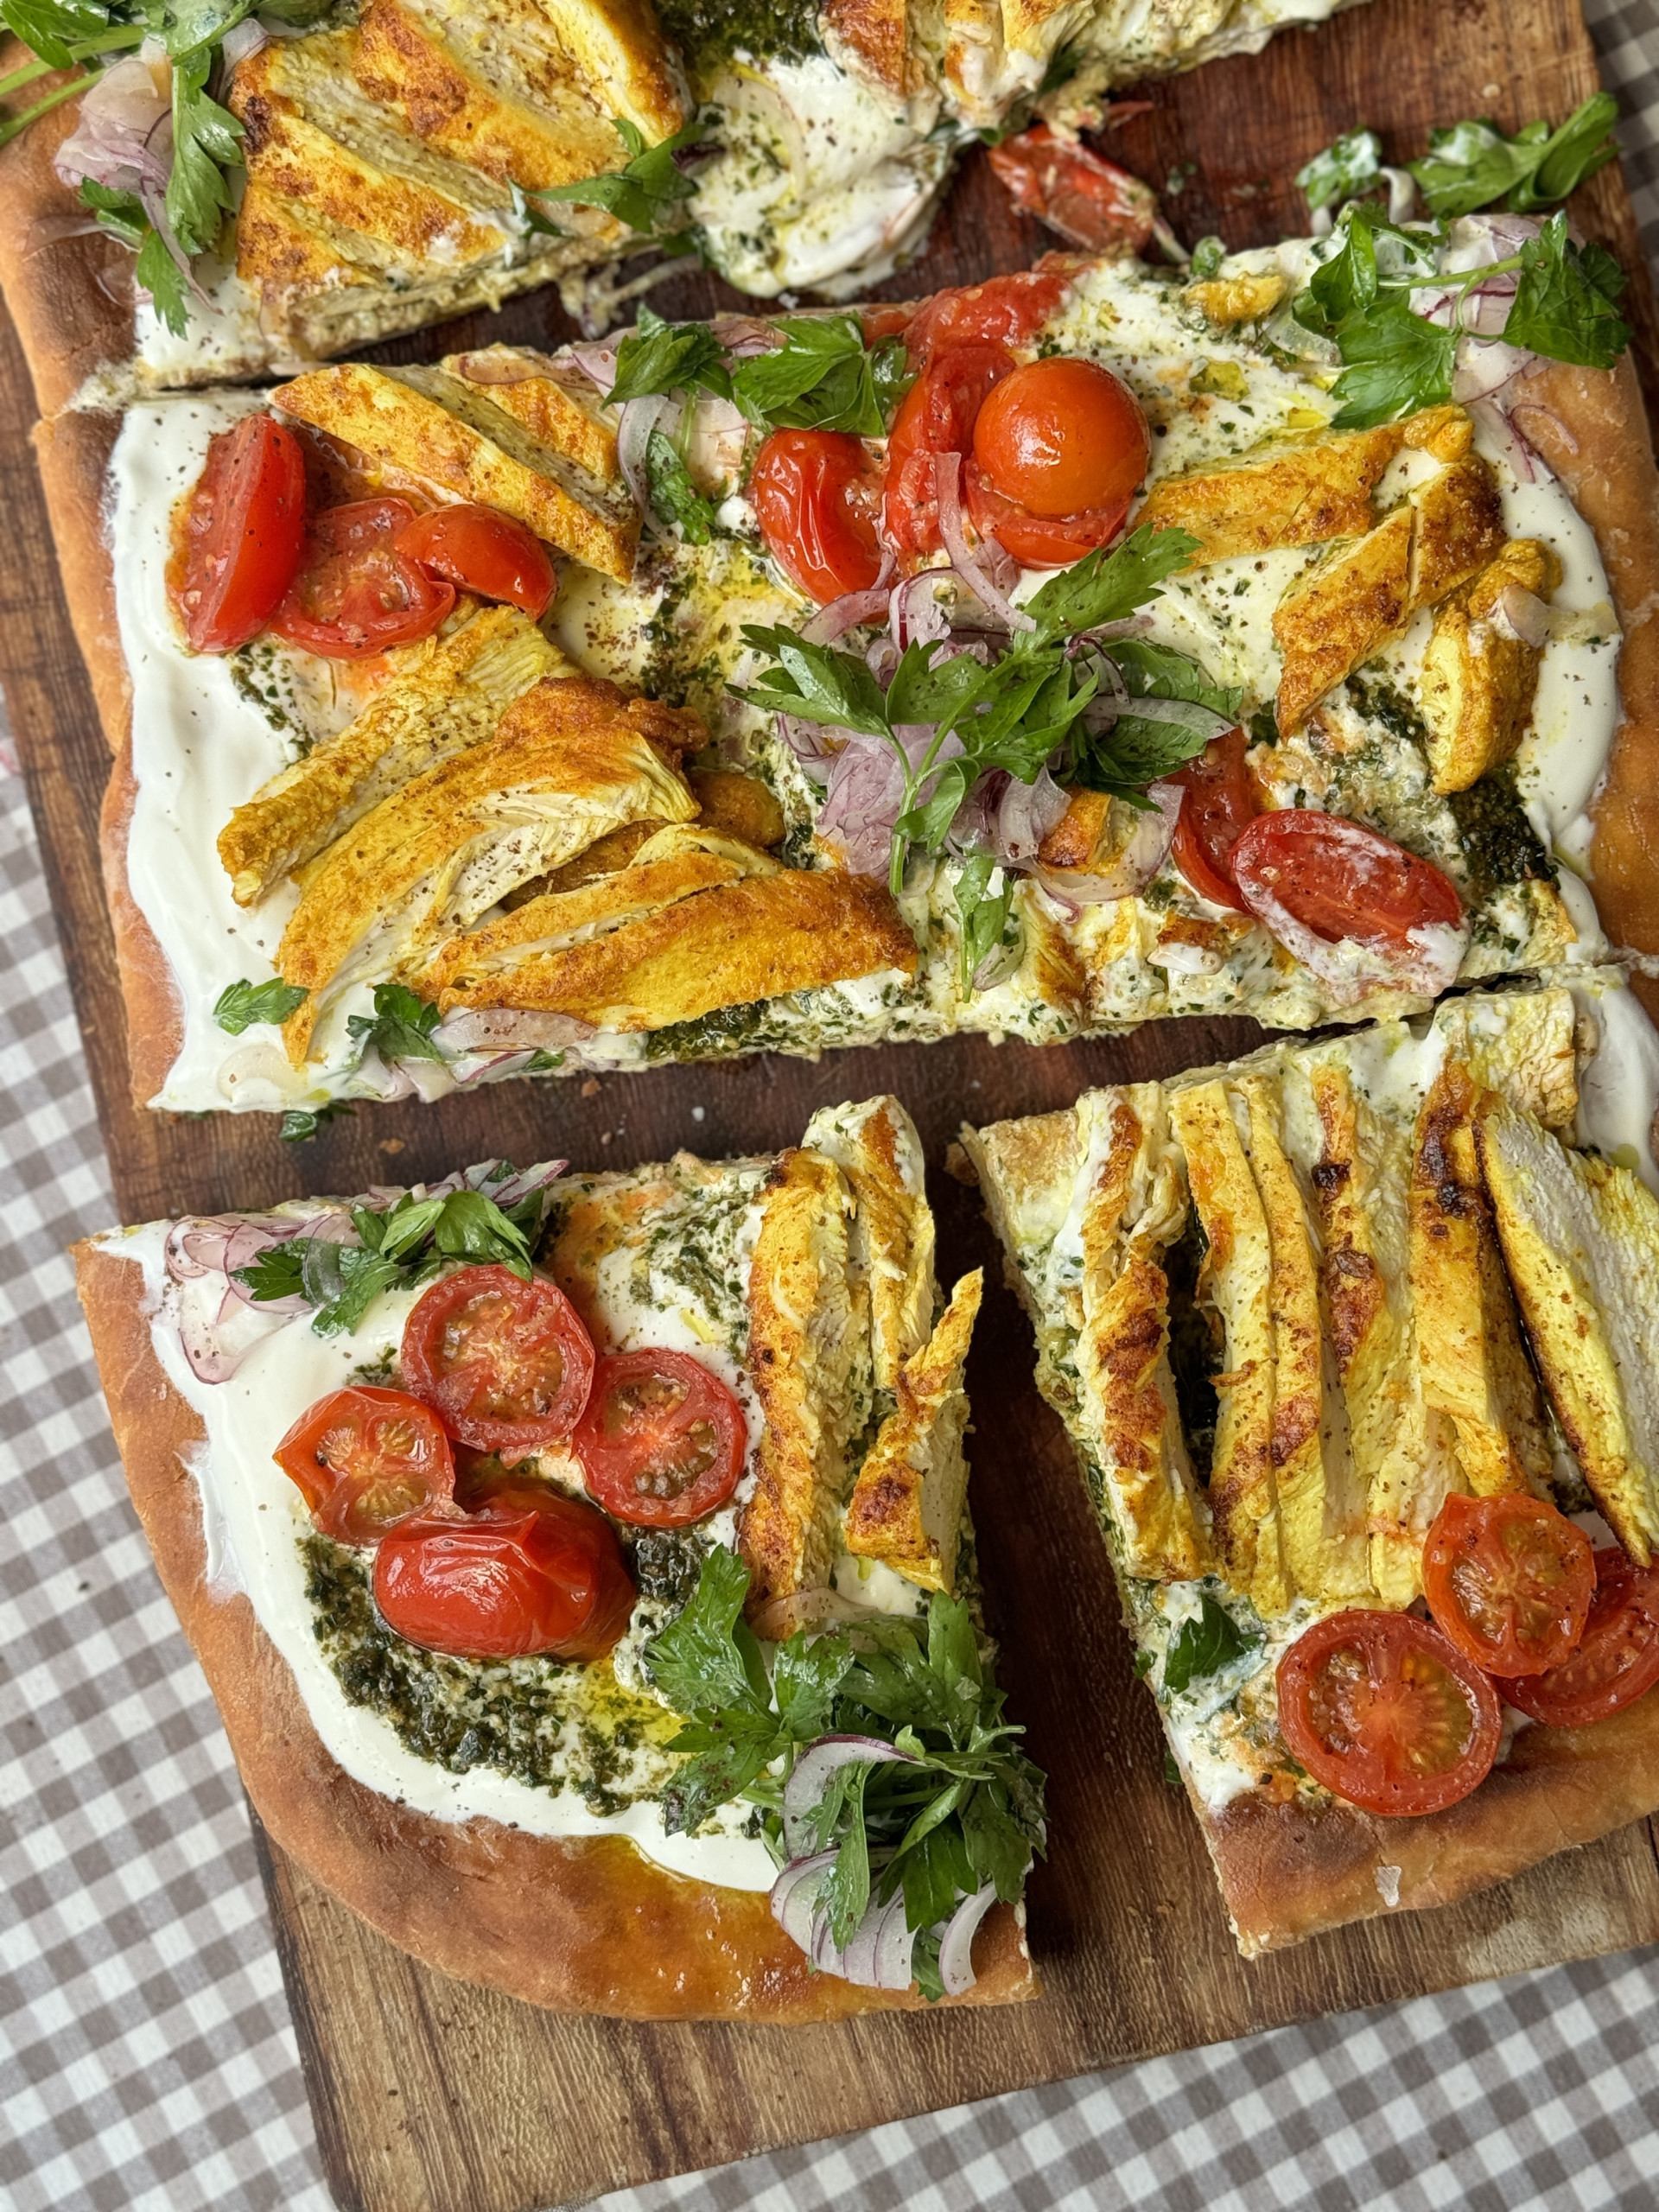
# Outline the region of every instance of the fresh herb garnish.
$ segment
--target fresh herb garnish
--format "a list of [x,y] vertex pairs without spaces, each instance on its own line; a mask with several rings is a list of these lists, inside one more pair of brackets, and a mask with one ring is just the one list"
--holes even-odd
[[871,438],[885,435],[891,416],[911,381],[903,340],[889,338],[867,348],[858,317],[845,314],[823,317],[785,317],[776,327],[785,337],[785,346],[742,360],[731,375],[732,395],[746,416],[758,426],[847,431]]
[[283,1141],[298,1143],[313,1141],[325,1126],[337,1118],[354,1115],[355,1108],[345,1100],[327,1101],[315,1109],[289,1109],[283,1114],[278,1132]]
[[414,991],[396,983],[378,984],[373,990],[373,1015],[350,1015],[346,1024],[349,1036],[359,1041],[365,1052],[372,1046],[385,1062],[419,1058],[442,1061],[444,1056],[433,1036],[440,1018],[437,1005],[423,1001]]
[[[1123,710],[1103,732],[1075,732],[1066,769],[1067,781],[1135,802],[1146,788],[1204,750],[1215,729],[1202,715],[1185,722],[1139,715]],[[1233,721],[1244,696],[1241,689],[1215,683],[1196,663],[1170,648],[1132,637],[1115,643],[1109,652],[1125,687],[1132,696],[1184,701]]]
[[218,1026],[231,1034],[240,1035],[253,1023],[282,1023],[298,1008],[308,995],[307,988],[274,978],[258,985],[245,978],[226,987],[214,1003],[213,1016]]
[[617,348],[617,378],[606,399],[615,405],[637,397],[703,388],[728,399],[732,396],[732,379],[724,362],[724,350],[708,324],[697,322],[672,324],[643,304],[639,312],[636,334],[622,339]]
[[961,925],[959,993],[964,1000],[972,995],[976,972],[987,957],[1001,945],[1012,906],[1014,883],[1011,873],[1001,867],[991,854],[976,851],[966,856],[958,872],[954,894]]
[[1345,133],[1299,169],[1294,181],[1307,199],[1310,207],[1316,210],[1353,198],[1378,180],[1382,171],[1382,146],[1376,133],[1366,129]]
[[355,1243],[301,1236],[271,1247],[236,1274],[257,1304],[297,1295],[314,1306],[313,1330],[321,1336],[354,1331],[372,1300],[384,1289],[417,1287],[436,1273],[445,1260],[505,1266],[526,1281],[550,1201],[545,1191],[536,1191],[504,1210],[482,1191],[465,1188],[420,1199],[406,1191],[387,1211],[358,1205],[350,1213]]
[[1203,282],[1213,278],[1217,273],[1226,256],[1227,249],[1224,239],[1217,234],[1208,234],[1196,242],[1192,251],[1188,273],[1191,282]]
[[1451,219],[1500,202],[1512,212],[1532,213],[1565,200],[1580,184],[1617,157],[1618,147],[1611,130],[1618,114],[1617,101],[1605,92],[1587,99],[1561,126],[1553,130],[1546,120],[1535,120],[1510,139],[1484,118],[1430,131],[1428,155],[1407,165],[1432,213]]
[[[1001,768],[1027,785],[1069,739],[1100,683],[1088,657],[1069,651],[1071,639],[1122,620],[1160,594],[1161,580],[1186,564],[1198,543],[1184,531],[1142,527],[1109,553],[1101,549],[1046,581],[1022,610],[1030,626],[1014,632],[1001,657],[986,663],[939,644],[911,643],[883,690],[862,656],[808,643],[789,629],[745,626],[745,640],[775,660],[752,687],[733,689],[755,706],[836,728],[883,738],[892,746],[904,770],[903,804],[893,834],[888,883],[896,897],[902,887],[906,855],[912,841],[938,854],[965,798],[982,773]],[[897,732],[918,725],[931,726],[933,734],[915,761]],[[947,758],[946,740],[954,737],[963,750]]]
[[[1393,226],[1364,203],[1351,203],[1344,211],[1335,250],[1314,273],[1294,309],[1298,321],[1332,340],[1344,364],[1333,391],[1343,403],[1332,427],[1367,428],[1448,400],[1465,297],[1474,288],[1513,273],[1519,279],[1501,334],[1505,341],[1553,359],[1610,368],[1629,341],[1630,331],[1616,308],[1625,279],[1611,255],[1599,246],[1576,247],[1568,236],[1565,213],[1558,212],[1513,256],[1450,275],[1438,270],[1439,229]],[[1452,296],[1449,324],[1443,326],[1414,312],[1412,300],[1419,293]]]
[[536,214],[536,204],[560,202],[596,207],[615,216],[634,232],[652,239],[664,252],[695,251],[695,242],[685,231],[668,227],[677,207],[695,195],[696,182],[677,164],[674,156],[700,143],[708,134],[697,118],[669,137],[652,146],[634,123],[617,117],[613,123],[630,157],[622,168],[526,194],[526,217],[532,229],[549,232],[557,228]]
[[696,487],[677,445],[660,428],[653,429],[647,442],[645,466],[651,505],[664,522],[677,524],[685,542],[698,545],[709,543],[715,531],[715,506]]
[[[717,1547],[702,1560],[696,1591],[681,1615],[645,1648],[645,1662],[652,1678],[687,1723],[667,1748],[688,1754],[662,1799],[668,1833],[692,1833],[720,1805],[741,1797],[762,1808],[767,1838],[779,1860],[788,1855],[781,1822],[785,1785],[800,1753],[829,1733],[876,1737],[909,1755],[902,1763],[851,1762],[836,1770],[797,1847],[836,1853],[819,1895],[835,1942],[845,1943],[871,1904],[902,1894],[910,1929],[935,1929],[966,1896],[989,1884],[1001,1899],[1017,1899],[1033,1855],[1044,1847],[1042,1776],[1018,1748],[966,1605],[940,1592],[932,1595],[925,1623],[874,1614],[809,1640],[799,1632],[777,1649],[770,1677],[759,1641],[741,1616],[749,1572],[736,1554]],[[938,1995],[936,1942],[918,1948],[913,1964],[924,1991]]]
[[1173,1694],[1185,1691],[1193,1681],[1211,1675],[1242,1656],[1261,1639],[1242,1631],[1231,1615],[1207,1590],[1201,1596],[1199,1618],[1185,1621],[1169,1643],[1164,1660],[1162,1681],[1164,1689]]

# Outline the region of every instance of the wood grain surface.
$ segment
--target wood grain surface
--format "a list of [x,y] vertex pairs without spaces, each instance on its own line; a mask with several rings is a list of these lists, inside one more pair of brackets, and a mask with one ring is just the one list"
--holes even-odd
[[[1371,1923],[1246,1965],[1236,1957],[1185,1802],[1165,1784],[1154,1707],[1132,1679],[1113,1586],[1067,1443],[1033,1386],[1030,1332],[1007,1289],[975,1196],[942,1172],[957,1124],[1069,1103],[1087,1084],[1156,1075],[1250,1047],[1248,1022],[1155,1025],[1127,1039],[1041,1050],[979,1040],[841,1054],[815,1065],[772,1058],[575,1084],[512,1084],[438,1105],[365,1109],[296,1148],[259,1116],[182,1120],[136,1114],[127,1099],[123,1015],[97,868],[95,823],[109,759],[56,589],[44,517],[27,453],[27,384],[9,327],[0,330],[0,448],[9,482],[7,559],[0,569],[0,666],[22,753],[124,1218],[257,1205],[294,1194],[425,1176],[487,1154],[625,1165],[689,1145],[711,1157],[792,1141],[817,1105],[889,1088],[906,1099],[928,1147],[944,1278],[984,1262],[992,1283],[972,1364],[974,1498],[1011,1704],[1051,1778],[1052,1853],[1030,1884],[1031,1936],[1047,1993],[1039,2003],[986,2015],[903,2016],[808,2031],[644,2025],[554,2018],[432,1973],[397,1952],[257,1839],[327,2167],[340,2203],[370,2212],[514,2212],[1277,2024],[1659,1939],[1659,1866],[1648,1828],[1633,1827],[1459,1908]],[[1539,114],[1559,119],[1596,86],[1595,60],[1574,0],[1379,0],[1313,34],[1286,33],[1266,53],[1151,88],[1152,111],[1112,137],[1108,150],[1166,193],[1166,212],[1187,241],[1214,230],[1239,247],[1300,228],[1306,213],[1287,179],[1311,152],[1359,122],[1381,129],[1391,159],[1420,151],[1430,124],[1486,112],[1511,130]],[[924,264],[887,291],[897,297],[1026,265],[1053,241],[1010,211],[982,158],[967,162]],[[1656,397],[1654,312],[1625,188],[1614,169],[1580,194],[1574,217],[1624,263],[1650,405]],[[550,295],[383,349],[389,360],[499,338],[555,344],[571,333]],[[734,296],[693,274],[653,296],[665,313],[701,312]]]

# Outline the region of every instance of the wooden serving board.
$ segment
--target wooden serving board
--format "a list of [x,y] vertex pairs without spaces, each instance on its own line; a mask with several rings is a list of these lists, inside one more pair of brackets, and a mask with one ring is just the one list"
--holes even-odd
[[[9,329],[0,329],[0,452],[10,486],[10,553],[0,582],[0,665],[22,750],[124,1218],[251,1205],[294,1194],[425,1176],[488,1154],[624,1165],[689,1146],[713,1157],[791,1142],[817,1104],[891,1088],[917,1116],[932,1169],[943,1275],[984,1262],[992,1283],[972,1364],[974,1498],[1012,1708],[1051,1779],[1052,1854],[1030,1883],[1031,1936],[1046,1993],[1031,2005],[791,2031],[572,2020],[544,2014],[420,1967],[362,1925],[261,1837],[261,1856],[325,2159],[340,2203],[370,2212],[516,2212],[1252,2030],[1659,1939],[1659,1867],[1649,1829],[1638,1826],[1458,1908],[1370,1923],[1249,1965],[1235,1955],[1194,1822],[1165,1781],[1154,1707],[1133,1680],[1107,1562],[1061,1428],[1034,1393],[1030,1331],[1007,1290],[976,1198],[941,1172],[957,1125],[1067,1103],[1089,1083],[1154,1076],[1247,1049],[1257,1034],[1247,1022],[1156,1025],[1128,1039],[1042,1051],[976,1040],[842,1054],[816,1065],[771,1059],[588,1082],[510,1085],[438,1105],[363,1109],[304,1147],[286,1147],[261,1116],[175,1120],[135,1112],[128,1099],[122,1007],[98,872],[95,828],[108,758],[61,604],[27,437],[27,384]],[[1377,0],[1313,34],[1285,33],[1266,53],[1151,88],[1152,108],[1109,142],[1113,156],[1166,192],[1166,211],[1185,239],[1217,230],[1237,247],[1298,229],[1306,214],[1288,178],[1339,130],[1370,123],[1394,158],[1420,151],[1430,124],[1484,111],[1511,130],[1539,114],[1559,119],[1596,86],[1595,60],[1574,0]],[[982,160],[968,163],[923,264],[889,289],[896,297],[1027,265],[1053,241],[1013,214]],[[1644,377],[1656,368],[1654,312],[1625,188],[1611,170],[1581,193],[1574,213],[1627,267]],[[385,349],[411,359],[498,337],[556,343],[571,331],[548,296]],[[655,295],[665,313],[701,312],[734,296],[692,274]]]

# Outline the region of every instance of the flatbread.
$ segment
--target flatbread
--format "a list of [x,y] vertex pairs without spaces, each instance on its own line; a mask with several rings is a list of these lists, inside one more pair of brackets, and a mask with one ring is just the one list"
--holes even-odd
[[[289,1673],[244,1596],[210,1590],[199,1495],[184,1460],[205,1439],[200,1421],[168,1380],[153,1346],[138,1263],[87,1243],[75,1248],[79,1286],[130,1491],[168,1595],[203,1666],[251,1802],[276,1843],[387,1939],[435,1968],[550,2009],[657,2019],[719,2018],[791,2025],[925,2005],[918,1994],[878,1993],[817,1972],[772,1920],[766,1896],[698,1883],[654,1865],[622,1838],[539,1838],[484,1818],[446,1824],[380,1796],[348,1777],[325,1751]],[[1007,2003],[1035,1995],[1036,1982],[1017,1909],[998,1905],[982,1925],[974,1952],[978,1980],[960,2004]]]

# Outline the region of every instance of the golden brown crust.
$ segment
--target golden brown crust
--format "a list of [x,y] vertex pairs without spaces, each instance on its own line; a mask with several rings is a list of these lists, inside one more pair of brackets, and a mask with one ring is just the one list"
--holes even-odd
[[[88,219],[52,168],[54,155],[78,120],[79,101],[71,99],[0,149],[0,284],[28,362],[39,411],[48,417],[68,405],[87,378],[102,368],[130,359],[135,340],[133,255],[110,236],[84,227]],[[0,47],[0,71],[30,59],[20,43],[9,38]],[[49,76],[33,89],[44,92],[63,79]]]
[[[620,1839],[540,1839],[484,1819],[448,1825],[394,1803],[350,1779],[324,1750],[286,1668],[240,1594],[216,1598],[207,1587],[198,1494],[180,1456],[202,1440],[200,1421],[167,1380],[154,1350],[135,1262],[86,1243],[77,1248],[78,1281],[130,1490],[166,1588],[214,1691],[244,1782],[263,1821],[283,1849],[390,1940],[438,1969],[548,2008],[648,2018],[723,2018],[795,2024],[921,2004],[913,1993],[897,1998],[817,1974],[772,1920],[765,1894],[723,1890],[665,1872]],[[1013,1909],[997,1908],[975,1946],[979,1978],[969,2003],[1007,2002],[1035,1994],[1035,1981]]]
[[1345,1804],[1281,1804],[1253,1791],[1215,1813],[1196,1807],[1243,1951],[1250,1955],[1395,1909],[1419,1909],[1449,1903],[1502,1880],[1566,1848],[1583,1845],[1659,1808],[1659,1692],[1652,1692],[1622,1713],[1588,1730],[1523,1727],[1508,1758],[1463,1802],[1440,1814],[1391,1819],[1370,1815]]

